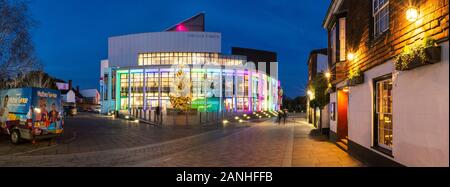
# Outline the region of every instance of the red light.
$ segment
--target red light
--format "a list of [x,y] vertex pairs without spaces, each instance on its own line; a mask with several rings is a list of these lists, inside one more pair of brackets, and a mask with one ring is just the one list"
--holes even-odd
[[176,27],[176,31],[181,32],[185,32],[189,30],[182,24],[181,24]]

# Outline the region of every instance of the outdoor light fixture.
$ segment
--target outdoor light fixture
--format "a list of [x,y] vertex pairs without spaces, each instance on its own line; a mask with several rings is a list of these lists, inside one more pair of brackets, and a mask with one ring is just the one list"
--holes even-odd
[[239,120],[239,123],[242,123],[243,121],[244,120]]
[[239,117],[235,117],[235,120],[239,120]]
[[325,75],[326,78],[329,79],[331,78],[331,73],[330,72],[326,72]]
[[348,89],[347,87],[342,90],[345,92],[349,92],[349,87]]
[[354,53],[348,53],[347,58],[349,61],[353,61],[355,57]]
[[311,95],[313,94],[311,90],[308,90],[307,93],[309,96],[313,96]]
[[224,124],[226,124],[230,122],[228,120],[224,120],[223,123]]
[[406,14],[406,18],[408,21],[413,22],[417,20],[418,18],[418,16],[419,14],[417,9],[413,7],[411,7],[407,9]]
[[125,119],[129,119],[130,117],[129,116],[125,116]]

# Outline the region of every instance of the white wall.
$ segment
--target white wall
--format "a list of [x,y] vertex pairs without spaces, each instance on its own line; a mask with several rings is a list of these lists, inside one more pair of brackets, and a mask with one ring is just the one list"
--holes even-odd
[[279,80],[278,71],[279,67],[278,66],[278,62],[273,62],[269,63],[270,65],[270,72],[269,72],[271,77],[277,80]]
[[334,131],[332,132],[337,133],[337,121],[338,117],[337,112],[337,92],[335,92],[330,94],[330,103],[335,103],[335,119],[336,119],[335,121],[331,120],[330,121],[330,131]]
[[394,66],[392,60],[381,65],[375,67],[364,73],[365,77],[365,83],[360,85],[350,87],[349,97],[348,114],[348,129],[349,139],[365,147],[370,149],[372,144],[373,110],[373,79],[379,77],[392,73]]
[[63,101],[67,103],[75,103],[76,101],[75,97],[75,93],[71,90],[66,94],[62,95]]
[[331,105],[327,105],[323,108],[325,109],[322,109],[322,121],[321,119],[322,124],[322,128],[330,128],[330,122],[329,107]]
[[123,67],[130,66],[138,66],[138,54],[146,52],[202,52],[221,53],[221,33],[199,32],[155,32],[153,33],[148,33],[136,34],[114,37],[109,38],[108,43],[108,58],[110,67],[115,66]]
[[[394,66],[392,61],[387,62],[371,69],[365,72],[365,83],[354,87],[350,87],[348,113],[348,121],[349,139],[367,148],[377,152],[371,148],[373,137],[372,131],[373,125],[373,79],[393,72],[393,156],[393,160],[407,166],[449,166],[449,119],[448,115],[449,111],[449,87],[448,42],[444,46],[442,53],[446,53],[443,57],[443,61],[439,63],[422,67],[407,71],[394,72]],[[392,159],[392,158],[379,153],[387,158]]]
[[258,62],[258,72],[262,73],[266,73],[267,74],[266,70],[267,72],[266,62]]
[[449,46],[447,41],[443,46],[442,53],[443,53],[442,62],[414,69],[409,71],[399,72],[394,80],[394,87],[393,110],[395,114],[393,119],[394,129],[394,155],[396,160],[405,165],[410,166],[449,166],[449,54],[448,56]]

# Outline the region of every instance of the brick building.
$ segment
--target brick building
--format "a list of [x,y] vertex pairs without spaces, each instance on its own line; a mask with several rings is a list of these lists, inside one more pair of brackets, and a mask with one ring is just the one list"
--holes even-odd
[[324,21],[323,26],[328,32],[329,43],[328,50],[333,91],[330,95],[330,138],[353,155],[366,161],[370,165],[439,166],[449,166],[449,78],[448,43],[449,27],[448,0],[414,0],[410,1],[386,0],[333,0]]
[[[311,51],[309,56],[307,66],[308,64],[308,92],[312,81],[318,76],[323,76],[329,72],[329,64],[328,57],[327,48],[323,49],[316,49]],[[315,108],[310,106],[310,102],[314,99],[314,95],[312,93],[308,93],[306,104],[308,122],[312,124],[316,127],[327,132],[329,128],[328,112],[328,106],[324,107],[321,113],[319,108]],[[321,123],[319,121],[322,119]],[[322,117],[321,119],[321,115],[322,113]]]

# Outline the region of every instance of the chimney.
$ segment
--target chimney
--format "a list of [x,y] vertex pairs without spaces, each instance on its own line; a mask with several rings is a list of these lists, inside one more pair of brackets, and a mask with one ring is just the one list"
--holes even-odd
[[79,86],[76,87],[76,92],[79,93]]
[[68,82],[69,86],[69,90],[72,90],[72,80],[69,80]]

